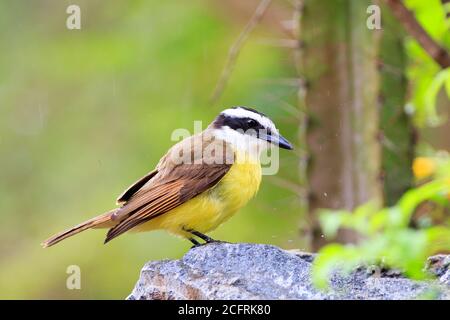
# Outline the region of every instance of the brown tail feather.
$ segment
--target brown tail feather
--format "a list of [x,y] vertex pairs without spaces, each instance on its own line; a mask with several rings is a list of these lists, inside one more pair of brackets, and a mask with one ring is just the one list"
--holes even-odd
[[94,228],[111,227],[118,223],[120,221],[112,222],[111,217],[118,209],[114,209],[110,211],[98,216],[84,222],[64,231],[57,234],[53,236],[46,240],[41,244],[44,248],[49,247],[65,239],[88,229]]

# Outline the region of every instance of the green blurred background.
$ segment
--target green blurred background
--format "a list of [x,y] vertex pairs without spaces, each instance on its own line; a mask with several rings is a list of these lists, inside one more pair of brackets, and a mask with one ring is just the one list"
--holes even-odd
[[[228,50],[250,16],[245,12],[233,12],[221,5],[220,1],[193,0],[151,1],[75,1],[81,8],[81,30],[67,30],[66,25],[66,8],[74,1],[14,1],[0,0],[0,143],[0,298],[51,298],[76,299],[80,298],[123,299],[130,293],[145,262],[150,260],[179,258],[190,248],[190,243],[162,232],[125,235],[103,246],[105,230],[88,231],[47,250],[40,248],[40,242],[52,234],[114,207],[115,198],[130,184],[153,168],[159,159],[172,144],[170,136],[175,127],[193,130],[193,120],[202,120],[205,126],[225,107],[236,105],[252,106],[272,117],[287,138],[296,142],[296,121],[276,99],[295,99],[297,89],[272,83],[270,79],[292,77],[293,70],[288,54],[283,49],[262,45],[258,37],[279,36],[277,28],[258,27],[242,51],[230,82],[217,106],[212,107],[209,100],[226,60]],[[278,181],[265,176],[258,196],[235,217],[212,234],[216,238],[234,242],[260,242],[278,245],[284,248],[305,248],[306,240],[298,233],[302,226],[302,207],[293,191],[279,186],[285,179],[296,179],[297,154],[282,151]],[[78,265],[81,269],[81,290],[66,290],[66,270],[69,265]]]

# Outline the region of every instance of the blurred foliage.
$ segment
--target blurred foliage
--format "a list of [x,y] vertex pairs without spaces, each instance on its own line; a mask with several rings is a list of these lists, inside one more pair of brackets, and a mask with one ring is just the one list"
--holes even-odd
[[[413,114],[416,125],[421,126],[437,126],[442,124],[447,120],[439,116],[437,109],[436,99],[438,94],[441,89],[445,89],[447,97],[450,98],[450,70],[441,70],[440,66],[433,60],[413,38],[408,37],[406,41],[407,54],[410,62],[408,67],[407,74],[411,84],[410,93],[410,102],[406,107],[408,112]],[[405,3],[414,13],[419,22],[432,38],[448,50],[450,50],[450,19],[446,19],[446,9],[440,0],[431,0],[427,1],[417,0],[406,0]]]
[[[450,248],[450,219],[448,214],[450,197],[450,157],[447,151],[434,152],[430,146],[422,142],[417,151],[427,156],[416,158],[413,163],[412,170],[417,182],[417,187],[406,192],[393,207],[381,208],[379,203],[369,202],[351,212],[346,210],[321,210],[320,221],[325,237],[333,238],[341,227],[356,230],[364,239],[357,245],[347,245],[332,243],[323,247],[314,263],[313,274],[313,281],[319,288],[326,288],[329,278],[337,268],[343,272],[350,272],[357,266],[374,264],[399,269],[407,276],[417,279],[425,278],[424,267],[427,257],[440,251],[447,252]],[[413,38],[407,36],[406,43],[408,62],[407,74],[409,81],[409,102],[406,106],[406,111],[412,115],[416,125],[420,127],[437,127],[449,121],[437,112],[437,97],[442,90],[449,99],[450,95],[450,68],[442,70]],[[450,19],[446,19],[447,8],[443,6],[440,0],[423,1],[419,0],[404,0],[407,7],[413,11],[420,24],[438,43],[450,50]],[[415,219],[423,209],[424,204],[434,204],[430,206],[425,206],[425,215]],[[442,222],[437,224],[430,220],[437,215]]]
[[375,264],[398,269],[411,278],[419,279],[427,277],[423,270],[427,257],[441,251],[446,251],[450,249],[450,220],[448,216],[442,225],[429,225],[425,224],[417,228],[410,226],[413,215],[421,204],[428,201],[436,204],[435,210],[450,210],[450,156],[444,152],[433,158],[416,158],[413,164],[413,171],[420,185],[406,192],[401,198],[396,205],[388,208],[381,208],[372,202],[362,205],[351,212],[343,210],[338,211],[324,210],[320,213],[320,220],[325,236],[334,238],[339,228],[348,228],[354,230],[363,236],[363,240],[356,245],[329,244],[321,249],[317,258],[314,263],[313,274],[314,283],[321,288],[326,287],[329,278],[337,267],[344,272],[349,272],[358,266]]

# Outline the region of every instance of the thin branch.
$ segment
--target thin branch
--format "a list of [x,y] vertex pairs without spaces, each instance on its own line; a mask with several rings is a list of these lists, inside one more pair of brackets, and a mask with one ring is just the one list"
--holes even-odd
[[302,194],[305,192],[303,188],[299,185],[286,179],[280,178],[276,176],[271,176],[269,179],[269,181],[278,186],[285,189],[295,193],[298,194]]
[[261,79],[257,79],[256,82],[262,84],[279,85],[289,87],[299,88],[297,87],[303,84],[303,80],[300,78],[263,78]]
[[300,44],[298,40],[290,39],[269,39],[266,38],[258,40],[258,43],[269,46],[287,48],[293,49],[298,48]]
[[403,71],[399,68],[397,67],[386,63],[378,57],[375,57],[375,60],[377,64],[381,70],[394,75],[398,77],[403,77]]
[[292,19],[288,20],[284,20],[280,22],[282,28],[290,37],[291,38],[295,38],[296,23],[297,22]]
[[233,70],[236,63],[237,58],[245,42],[248,38],[253,29],[258,25],[271,2],[271,0],[262,0],[259,4],[255,11],[253,15],[245,27],[231,47],[228,54],[227,61],[211,98],[211,104],[214,106],[222,94],[228,82],[230,76]]
[[293,105],[272,93],[269,92],[265,94],[265,98],[269,99],[274,102],[281,108],[295,116],[296,120],[300,120],[300,114],[303,113],[307,114],[308,110],[307,110],[303,108],[293,106]]
[[385,0],[390,7],[394,15],[400,22],[409,34],[416,39],[416,40],[435,62],[439,64],[443,68],[450,67],[450,55],[448,51],[443,47],[433,40],[427,32],[423,28],[414,17],[413,13],[408,10],[402,2],[401,0]]

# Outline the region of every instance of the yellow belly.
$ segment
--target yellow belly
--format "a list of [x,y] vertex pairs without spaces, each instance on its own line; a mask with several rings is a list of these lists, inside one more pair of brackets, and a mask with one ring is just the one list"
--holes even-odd
[[213,230],[227,220],[251,199],[256,193],[259,187],[261,180],[261,167],[259,162],[248,161],[233,164],[227,173],[216,186],[203,193],[172,210],[141,225],[135,228],[134,231],[147,231],[159,229],[163,229],[180,236],[187,237],[191,235],[183,230],[193,229],[202,233],[206,233]]

